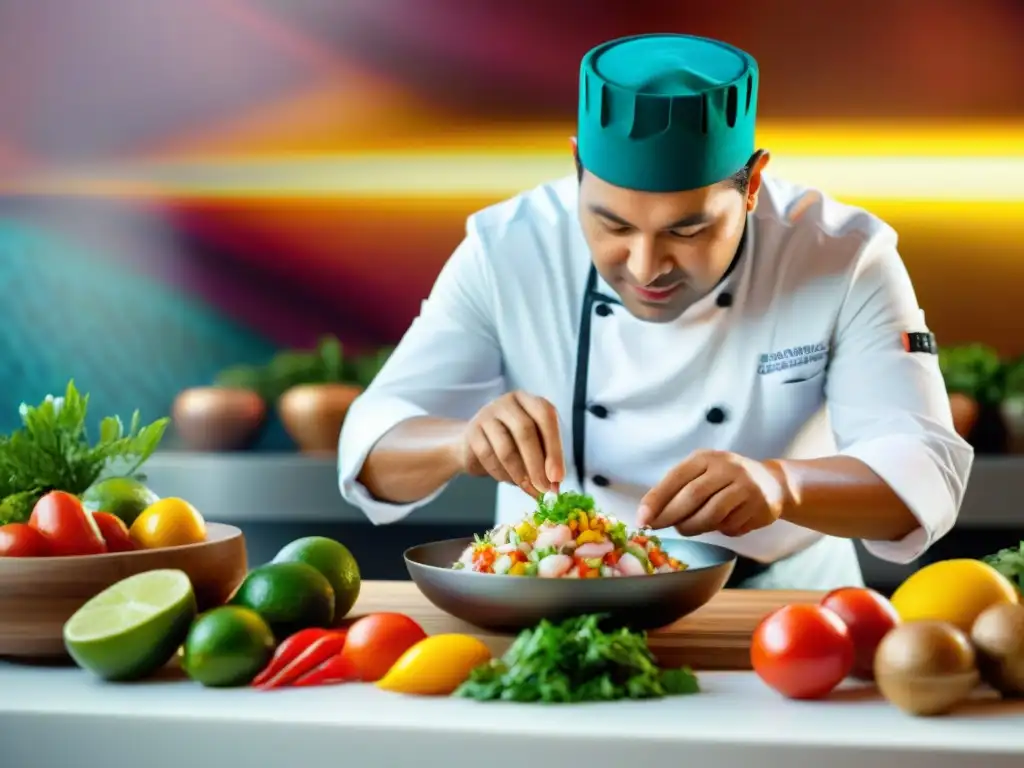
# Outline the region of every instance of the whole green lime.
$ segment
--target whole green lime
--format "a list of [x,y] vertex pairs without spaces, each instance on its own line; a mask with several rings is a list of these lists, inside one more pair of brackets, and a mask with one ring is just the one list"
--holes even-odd
[[180,570],[162,569],[136,574],[112,585],[85,603],[69,619],[63,627],[64,644],[69,654],[78,665],[103,679],[115,681],[137,680],[154,673],[172,658],[184,640],[197,611],[195,594],[188,576]]
[[279,643],[299,630],[311,627],[329,627],[333,624],[335,603],[334,591],[326,577],[313,567],[301,562],[269,563],[257,568],[248,574],[230,601],[231,604],[251,609],[260,615],[270,626]]
[[276,644],[272,630],[260,615],[251,609],[235,606],[223,606],[204,613],[195,620],[185,640],[181,662],[182,668],[189,677],[207,687],[228,687],[248,685],[271,659]]
[[111,477],[97,482],[88,488],[82,496],[83,505],[87,510],[107,512],[119,517],[130,528],[135,519],[148,507],[159,500],[159,496],[141,482],[131,477]]
[[312,536],[296,540],[285,546],[273,559],[273,563],[290,562],[303,562],[315,568],[327,578],[334,590],[335,596],[334,621],[338,622],[346,616],[352,608],[360,594],[361,578],[358,564],[351,552],[341,543],[326,537]]

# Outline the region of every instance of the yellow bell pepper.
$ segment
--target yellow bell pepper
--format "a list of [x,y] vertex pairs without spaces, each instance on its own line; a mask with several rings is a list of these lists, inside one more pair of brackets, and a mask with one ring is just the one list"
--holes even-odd
[[517,562],[513,564],[507,573],[514,576],[520,576],[525,574],[527,569],[526,563],[522,562]]
[[586,512],[582,510],[578,510],[579,515],[578,519],[579,523],[579,531],[587,531],[589,528],[589,521]]
[[388,691],[407,694],[420,695],[447,696],[454,692],[459,685],[467,679],[474,668],[488,661],[492,657],[489,648],[475,637],[461,634],[439,634],[425,638],[408,649],[376,684],[378,688]]

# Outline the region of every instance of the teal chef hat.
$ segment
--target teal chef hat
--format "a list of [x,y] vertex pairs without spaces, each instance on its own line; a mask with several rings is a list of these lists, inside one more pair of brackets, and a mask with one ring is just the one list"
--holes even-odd
[[608,183],[625,188],[653,192],[670,192],[699,188],[722,181],[740,170],[753,154],[758,80],[758,64],[749,54],[723,42],[681,34],[653,34],[618,39],[598,46],[585,55],[581,65],[577,139],[580,161],[586,169]]

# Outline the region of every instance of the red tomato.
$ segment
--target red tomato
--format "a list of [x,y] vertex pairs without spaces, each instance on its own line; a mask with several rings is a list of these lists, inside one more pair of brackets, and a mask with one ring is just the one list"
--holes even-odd
[[108,552],[122,552],[133,551],[138,548],[129,535],[129,530],[123,520],[113,514],[104,512],[93,512],[92,515],[106,544]]
[[876,591],[866,588],[848,587],[834,590],[828,593],[820,605],[833,611],[846,624],[855,648],[855,661],[852,674],[862,680],[873,680],[874,657],[878,646],[884,636],[900,622],[899,615],[889,601]]
[[62,491],[53,491],[42,497],[36,504],[28,523],[46,537],[49,553],[56,556],[93,555],[106,552],[107,548],[99,529],[93,517],[85,511],[79,499],[73,495]]
[[403,614],[393,613],[374,613],[356,620],[349,628],[342,656],[361,681],[374,682],[383,677],[405,651],[427,636],[418,623]]
[[47,545],[46,538],[38,531],[26,523],[10,523],[0,527],[0,557],[39,557],[47,554]]
[[770,614],[761,621],[754,632],[751,649],[751,659],[754,670],[766,684],[785,696],[794,699],[819,699],[831,692],[851,671],[855,655],[853,642],[846,626],[838,616],[827,608],[813,605],[788,605]]

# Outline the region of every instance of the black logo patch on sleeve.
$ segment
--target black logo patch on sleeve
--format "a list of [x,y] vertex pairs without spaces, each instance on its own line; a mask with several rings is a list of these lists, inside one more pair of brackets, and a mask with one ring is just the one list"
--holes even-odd
[[902,343],[905,350],[910,353],[938,354],[938,349],[936,339],[933,333],[929,332],[902,332]]

